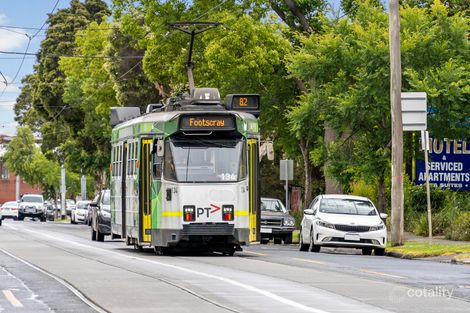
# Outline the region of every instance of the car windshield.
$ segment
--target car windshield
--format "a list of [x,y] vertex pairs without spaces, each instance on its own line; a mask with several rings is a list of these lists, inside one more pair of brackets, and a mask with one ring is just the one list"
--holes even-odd
[[23,196],[22,201],[23,202],[39,203],[43,203],[43,199],[42,196]]
[[109,191],[105,191],[103,195],[103,197],[102,204],[106,205],[110,205],[110,193]]
[[359,200],[353,199],[322,199],[320,205],[320,213],[338,214],[361,215],[372,216],[377,215],[376,211],[374,207],[370,201]]
[[88,205],[89,202],[78,202],[76,208],[77,209],[86,209]]
[[244,147],[244,141],[231,139],[221,140],[194,139],[192,140],[173,140],[166,143],[164,174],[165,179],[181,182],[234,182],[242,180],[246,177],[246,155]]
[[273,200],[262,199],[261,202],[261,211],[265,211],[276,212],[286,213],[287,212],[283,204],[278,200],[271,199]]

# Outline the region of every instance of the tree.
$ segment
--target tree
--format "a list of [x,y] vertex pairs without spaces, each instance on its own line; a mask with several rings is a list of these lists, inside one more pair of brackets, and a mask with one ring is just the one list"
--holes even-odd
[[[356,14],[325,25],[323,34],[305,39],[302,48],[290,57],[289,70],[304,81],[316,81],[318,97],[309,97],[304,98],[306,105],[320,110],[326,122],[344,137],[328,147],[326,158],[331,161],[328,171],[341,181],[344,188],[348,191],[351,181],[362,179],[377,182],[380,206],[383,211],[385,203],[384,178],[388,175],[390,151],[389,75],[388,32],[387,13],[382,8],[368,2],[358,5]],[[428,105],[436,107],[441,114],[429,118],[430,131],[437,136],[465,133],[465,118],[468,114],[468,68],[468,47],[465,41],[466,27],[468,19],[458,14],[450,16],[445,6],[437,1],[429,10],[415,7],[407,7],[401,10],[402,66],[405,74],[403,78],[404,91],[428,91]],[[321,109],[316,102],[319,96],[324,98]],[[450,126],[442,127],[449,120],[457,121]],[[319,156],[323,153],[313,152]]]

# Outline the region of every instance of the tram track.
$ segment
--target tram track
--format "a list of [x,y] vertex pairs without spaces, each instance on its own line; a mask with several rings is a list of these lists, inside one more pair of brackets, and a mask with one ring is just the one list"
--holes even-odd
[[[8,231],[9,233],[47,246],[84,259],[95,262],[134,274],[155,280],[173,287],[185,292],[205,302],[229,312],[237,313],[241,313],[243,312],[217,302],[206,297],[191,289],[165,279],[137,271],[129,269],[123,266],[120,266],[91,257],[82,255],[64,248],[54,245],[47,241],[29,238],[24,235],[12,231]],[[80,292],[82,296],[76,295],[87,304],[90,305],[85,299],[98,306],[102,311],[96,309],[92,306],[97,312],[107,312],[85,294]],[[70,282],[64,279],[58,278],[78,291],[80,290]],[[39,270],[43,271],[56,279],[57,276],[37,266],[34,266]],[[17,256],[9,252],[8,253],[9,255],[15,257],[24,262],[28,262]],[[75,237],[82,238],[77,236]]]

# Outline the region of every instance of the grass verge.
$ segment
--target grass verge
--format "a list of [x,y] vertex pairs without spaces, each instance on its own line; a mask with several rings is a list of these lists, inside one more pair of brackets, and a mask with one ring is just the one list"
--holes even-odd
[[430,244],[426,242],[407,241],[403,246],[398,246],[394,247],[388,246],[387,249],[387,253],[392,254],[400,255],[404,257],[413,258],[418,258],[436,256],[444,256],[457,254],[468,253],[468,257],[470,257],[470,244],[454,244],[434,243]]

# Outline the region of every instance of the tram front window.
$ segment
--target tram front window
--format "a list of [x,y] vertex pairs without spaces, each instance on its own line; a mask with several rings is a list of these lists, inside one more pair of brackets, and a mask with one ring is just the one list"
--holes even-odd
[[234,182],[242,180],[246,177],[246,162],[245,143],[241,140],[208,140],[193,139],[189,140],[171,140],[166,143],[165,158],[164,175],[166,179],[181,182]]

